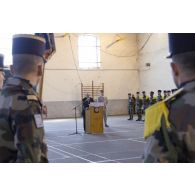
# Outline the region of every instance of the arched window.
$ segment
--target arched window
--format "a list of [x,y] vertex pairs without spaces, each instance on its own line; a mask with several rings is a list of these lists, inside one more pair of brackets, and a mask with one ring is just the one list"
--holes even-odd
[[85,69],[89,69],[100,68],[101,65],[100,60],[100,41],[98,36],[89,34],[85,34],[87,35],[80,35],[78,39],[78,47],[79,63],[79,67]]

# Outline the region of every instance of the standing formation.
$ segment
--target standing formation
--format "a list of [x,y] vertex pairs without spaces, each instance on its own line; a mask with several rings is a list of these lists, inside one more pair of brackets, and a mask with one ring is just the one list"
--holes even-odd
[[152,91],[151,91],[149,96],[148,97],[145,91],[142,91],[142,95],[140,97],[140,92],[137,92],[136,94],[136,98],[133,94],[129,93],[128,96],[128,107],[129,119],[127,120],[133,120],[135,113],[137,116],[136,122],[137,121],[142,121],[142,117],[145,113],[145,110],[149,107],[155,104],[156,103],[166,99],[167,98],[171,95],[171,91],[172,93],[173,94],[176,90],[177,89],[174,89],[170,90],[164,90],[163,93],[164,93],[162,96],[162,91],[160,90],[157,91],[157,96],[154,96],[154,92]]

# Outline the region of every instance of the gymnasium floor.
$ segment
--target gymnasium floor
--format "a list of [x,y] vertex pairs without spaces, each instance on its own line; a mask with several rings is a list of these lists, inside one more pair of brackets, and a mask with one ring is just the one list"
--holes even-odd
[[104,129],[104,135],[99,135],[83,134],[83,127],[82,118],[78,119],[78,134],[70,135],[75,132],[75,119],[47,120],[44,122],[45,126],[46,138],[49,150],[48,155],[50,163],[138,163],[142,162],[142,157],[144,149],[145,142],[143,138],[143,128],[144,124],[143,122],[131,121],[127,120],[128,116],[117,116],[109,117],[108,120],[109,127]]

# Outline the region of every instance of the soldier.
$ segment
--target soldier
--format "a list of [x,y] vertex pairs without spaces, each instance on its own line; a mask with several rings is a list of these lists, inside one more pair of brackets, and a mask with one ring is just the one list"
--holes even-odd
[[169,35],[169,42],[170,56],[172,59],[171,66],[173,78],[176,85],[179,89],[171,96],[164,101],[158,103],[146,110],[146,118],[144,135],[147,140],[147,144],[145,152],[145,162],[195,162],[195,122],[194,118],[195,114],[195,34],[191,33],[173,33]]
[[142,91],[142,96],[143,94],[142,99],[143,113],[144,115],[145,113],[145,109],[148,107],[149,103],[149,98],[150,97],[146,96],[146,92],[144,91]]
[[154,97],[154,92],[152,90],[150,93],[149,102],[149,106],[150,106],[156,103],[156,97]]
[[171,91],[169,89],[167,92],[167,97],[171,96]]
[[139,92],[135,93],[137,94],[135,105],[136,105],[136,112],[138,116],[138,119],[135,121],[141,121],[142,119],[142,100],[139,96]]
[[177,89],[172,89],[171,91],[172,95],[176,90],[177,92]]
[[129,119],[127,120],[133,120],[134,109],[135,101],[135,100],[131,94],[130,92],[128,95],[128,105],[129,115]]
[[161,100],[163,99],[161,93],[163,91],[159,90],[158,89],[157,102],[163,101]]
[[132,94],[132,98],[134,101],[133,110],[133,114],[136,114],[136,108],[134,107],[136,107],[135,103],[136,99],[134,95],[135,94]]
[[38,162],[36,163],[44,162],[48,162],[47,155],[47,147],[44,141],[44,130],[42,116],[42,105],[36,93],[33,88],[38,84],[41,79],[43,72],[43,56],[45,49],[45,41],[43,38],[33,35],[26,35],[14,35],[12,46],[13,64],[12,70],[13,70],[14,77],[8,79],[4,87],[0,96],[0,162]]
[[3,64],[4,60],[4,57],[1,53],[0,56],[0,92],[3,86],[4,78],[4,62]]
[[165,89],[163,92],[164,94],[163,99],[166,99],[167,95],[167,91]]

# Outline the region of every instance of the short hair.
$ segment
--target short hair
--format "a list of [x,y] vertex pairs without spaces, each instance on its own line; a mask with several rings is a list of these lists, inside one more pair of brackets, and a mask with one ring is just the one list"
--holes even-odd
[[173,63],[174,63],[181,67],[181,68],[185,73],[189,75],[193,74],[194,76],[195,70],[195,51],[191,52],[188,52],[180,54],[176,54],[178,55],[173,56],[172,61],[173,59]]
[[34,72],[36,70],[36,66],[39,65],[43,64],[44,62],[43,63],[43,58],[39,56],[28,54],[15,54],[17,55],[13,55],[13,64],[14,72],[17,74],[24,74],[24,75]]

